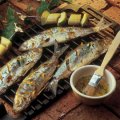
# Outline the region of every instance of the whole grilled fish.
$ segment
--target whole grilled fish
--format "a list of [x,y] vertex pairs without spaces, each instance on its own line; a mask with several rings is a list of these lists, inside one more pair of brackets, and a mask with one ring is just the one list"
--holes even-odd
[[59,80],[64,79],[69,77],[73,71],[74,71],[78,68],[82,66],[90,63],[97,58],[106,51],[111,42],[111,40],[100,40],[98,41],[90,42],[86,44],[83,44],[79,46],[73,51],[72,51],[68,54],[63,62],[57,70],[54,75],[52,80],[48,86],[48,90],[49,88],[56,96],[56,92],[58,83]]
[[40,49],[36,48],[38,49],[34,49],[25,53],[24,53],[21,55],[11,60],[5,65],[0,69],[0,95],[6,92],[6,91],[10,86],[19,81],[20,77],[24,76],[35,64],[40,58],[42,54],[42,49],[38,48]]
[[55,72],[57,65],[58,67],[58,59],[68,47],[69,46],[66,46],[64,47],[59,50],[56,50],[55,48],[55,52],[51,59],[47,61],[40,65],[37,69],[33,71],[23,80],[18,89],[16,93],[14,101],[13,108],[15,112],[20,112],[22,111],[29,106],[29,105],[32,101],[33,100],[39,95],[46,86],[48,82],[51,78],[53,76],[54,70]]
[[87,28],[75,27],[54,27],[50,29],[44,31],[39,34],[40,35],[35,36],[32,38],[26,41],[20,46],[19,50],[22,51],[30,50],[31,49],[41,47],[45,47],[53,45],[55,43],[55,39],[58,43],[63,43],[74,39],[78,37],[83,37],[90,34],[101,31],[102,30],[110,26],[112,24],[108,23],[105,23],[105,20],[102,18],[100,22],[98,23],[96,27]]

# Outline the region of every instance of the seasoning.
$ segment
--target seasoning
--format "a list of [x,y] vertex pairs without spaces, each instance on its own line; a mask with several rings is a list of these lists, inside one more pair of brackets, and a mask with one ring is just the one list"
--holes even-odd
[[[101,96],[107,93],[109,89],[108,84],[104,79],[101,79],[100,82],[96,88],[96,90],[94,96]],[[76,89],[83,93],[83,90],[87,85],[92,76],[90,74],[89,76],[81,77],[77,82],[75,87],[78,88]]]

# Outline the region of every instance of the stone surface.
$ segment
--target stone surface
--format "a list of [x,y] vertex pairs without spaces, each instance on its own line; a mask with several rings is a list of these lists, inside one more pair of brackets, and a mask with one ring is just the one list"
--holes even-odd
[[63,120],[120,120],[119,118],[118,118],[106,109],[104,107],[100,106],[96,106],[92,107],[83,105],[78,106],[75,110],[74,110],[64,117]]

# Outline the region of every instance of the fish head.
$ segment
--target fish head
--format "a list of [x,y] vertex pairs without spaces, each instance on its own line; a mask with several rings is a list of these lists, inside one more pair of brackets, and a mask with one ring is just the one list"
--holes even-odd
[[19,113],[23,111],[25,109],[26,109],[29,104],[28,104],[30,100],[29,101],[29,97],[27,97],[20,95],[16,95],[14,100],[13,109],[15,113]]

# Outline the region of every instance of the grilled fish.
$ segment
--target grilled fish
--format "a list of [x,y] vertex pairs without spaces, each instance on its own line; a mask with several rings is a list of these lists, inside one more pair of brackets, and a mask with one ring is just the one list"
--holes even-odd
[[42,54],[42,50],[40,47],[39,49],[37,48],[22,54],[23,55],[18,56],[15,58],[14,58],[11,60],[5,65],[0,69],[0,95],[6,92],[7,89],[12,85],[20,80],[20,77],[24,76],[35,64],[40,58]]
[[87,28],[73,27],[54,27],[50,29],[44,31],[39,34],[40,35],[35,36],[32,38],[26,41],[20,46],[19,50],[22,51],[30,50],[31,49],[41,47],[45,47],[53,45],[55,43],[55,39],[58,43],[63,43],[74,39],[78,37],[83,37],[93,33],[98,32],[110,26],[112,24],[110,23],[105,23],[105,20],[102,18],[100,22],[98,23],[96,27]]
[[83,44],[79,46],[73,51],[72,51],[68,54],[63,62],[57,70],[54,75],[51,81],[48,86],[48,89],[51,90],[52,90],[52,91],[56,96],[56,92],[58,83],[59,80],[64,79],[69,77],[73,71],[82,66],[90,63],[97,58],[102,54],[106,52],[107,49],[111,42],[111,40],[98,40],[100,41],[95,41],[84,44]]
[[55,52],[51,59],[47,61],[40,65],[37,69],[33,71],[23,80],[18,89],[16,93],[14,101],[13,108],[15,112],[20,112],[22,111],[29,106],[29,105],[32,101],[33,100],[41,93],[46,86],[48,82],[51,78],[58,65],[58,59],[68,47],[69,46],[66,46],[62,48],[57,50],[56,48],[55,51]]

